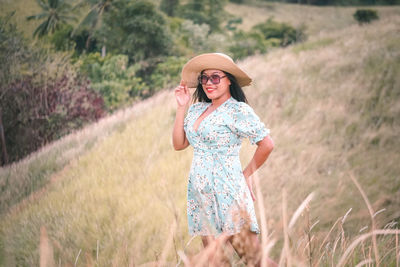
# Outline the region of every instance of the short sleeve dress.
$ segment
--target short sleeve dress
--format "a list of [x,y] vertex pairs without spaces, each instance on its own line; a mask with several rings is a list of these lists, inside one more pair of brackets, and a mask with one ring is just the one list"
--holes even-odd
[[[188,140],[194,149],[194,154],[188,180],[187,203],[188,226],[190,235],[212,235],[217,236],[224,232],[230,235],[240,232],[245,222],[250,223],[250,230],[259,234],[259,229],[256,218],[253,201],[242,171],[239,155],[242,139],[247,137],[253,145],[271,133],[247,103],[237,101],[232,96],[215,110],[204,118],[198,126],[197,132],[194,128],[194,123],[211,103],[199,102],[190,106],[184,121],[184,129]],[[244,218],[243,214],[247,214],[248,221]]]

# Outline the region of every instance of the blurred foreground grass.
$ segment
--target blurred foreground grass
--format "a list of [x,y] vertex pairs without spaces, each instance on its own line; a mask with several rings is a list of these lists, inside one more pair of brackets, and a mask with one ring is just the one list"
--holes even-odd
[[[276,241],[270,256],[279,260],[286,235],[290,237],[290,253],[299,265],[307,264],[336,265],[352,241],[371,230],[371,221],[364,201],[350,177],[354,176],[364,189],[376,215],[374,219],[378,228],[398,229],[400,220],[400,168],[398,164],[400,147],[400,15],[392,15],[373,24],[362,27],[351,25],[340,30],[323,33],[306,43],[249,58],[239,64],[254,78],[254,84],[244,90],[256,112],[271,130],[275,148],[268,161],[258,172],[270,237]],[[1,263],[5,266],[27,266],[38,265],[40,228],[45,226],[57,265],[80,265],[93,263],[99,266],[122,266],[159,260],[173,221],[177,220],[177,229],[173,237],[173,245],[168,251],[167,262],[176,263],[180,260],[176,252],[184,249],[187,254],[196,253],[200,247],[199,238],[191,242],[187,234],[186,215],[186,181],[192,156],[191,151],[175,152],[171,145],[171,134],[174,117],[174,98],[172,92],[164,92],[145,103],[141,103],[141,111],[125,118],[118,128],[71,162],[64,170],[55,174],[50,184],[34,199],[16,207],[1,217]],[[398,243],[395,236],[377,237],[382,266],[395,266]],[[289,216],[312,191],[314,196],[289,232],[283,228],[282,206],[286,203]],[[350,254],[350,265],[369,262],[374,256],[369,238]],[[241,156],[245,165],[254,150],[246,141]],[[14,176],[16,181],[27,178],[28,173]],[[119,120],[117,116],[107,120],[115,126]],[[16,171],[26,165],[13,166]],[[287,191],[287,198],[282,198],[283,191]]]

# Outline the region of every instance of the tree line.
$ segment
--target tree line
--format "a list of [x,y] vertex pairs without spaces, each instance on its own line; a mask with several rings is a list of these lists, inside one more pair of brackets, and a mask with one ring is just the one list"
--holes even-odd
[[[259,0],[261,1],[266,2],[270,2],[293,3],[301,4],[316,5],[325,6],[329,5],[346,6],[355,6],[378,5],[398,5],[400,4],[400,0]],[[245,3],[249,1],[254,1],[252,0],[230,0],[231,2],[240,3]]]

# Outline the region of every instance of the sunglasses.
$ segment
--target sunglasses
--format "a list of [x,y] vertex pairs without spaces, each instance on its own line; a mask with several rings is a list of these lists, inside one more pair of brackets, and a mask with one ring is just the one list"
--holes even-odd
[[203,85],[206,85],[208,81],[209,80],[210,80],[212,84],[219,84],[222,77],[223,78],[227,76],[220,76],[216,74],[211,74],[213,75],[209,76],[202,74],[204,75],[199,76],[198,79],[199,83]]

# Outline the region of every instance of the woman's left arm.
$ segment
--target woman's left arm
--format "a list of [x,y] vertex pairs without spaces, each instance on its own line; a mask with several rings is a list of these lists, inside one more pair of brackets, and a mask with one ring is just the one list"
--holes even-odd
[[273,141],[270,136],[266,136],[265,138],[256,143],[257,144],[257,148],[253,156],[253,157],[247,166],[243,171],[243,174],[250,190],[251,195],[253,199],[254,202],[256,200],[252,187],[252,179],[251,177],[254,172],[265,162],[272,151],[274,147],[274,145]]

